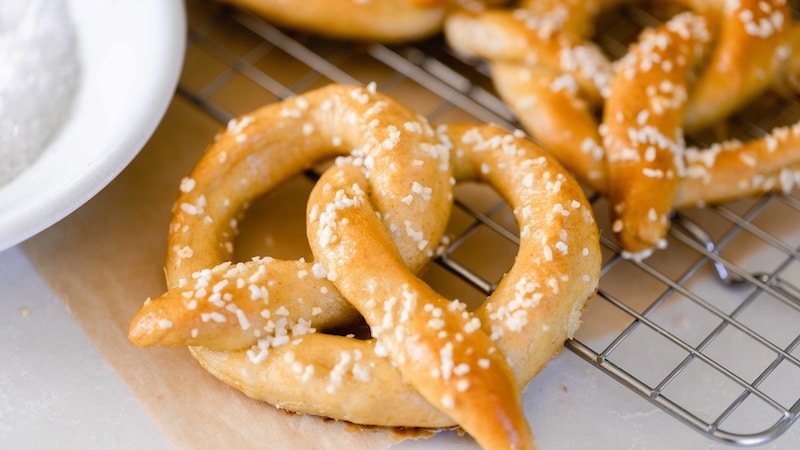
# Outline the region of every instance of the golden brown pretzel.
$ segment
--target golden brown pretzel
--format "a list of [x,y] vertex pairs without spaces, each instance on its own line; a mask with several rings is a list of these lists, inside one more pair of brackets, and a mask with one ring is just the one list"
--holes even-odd
[[[768,87],[774,77],[786,72],[781,65],[789,53],[787,43],[788,14],[785,2],[740,1],[723,8],[722,2],[678,2],[696,9],[705,20],[712,38],[706,46],[708,56],[700,61],[701,71],[694,82],[681,84],[687,95],[680,133],[662,128],[660,132],[679,144],[674,166],[678,180],[658,187],[649,197],[662,199],[661,205],[641,204],[641,195],[624,203],[640,205],[636,213],[619,203],[631,187],[647,192],[647,176],[640,176],[637,183],[629,184],[630,174],[641,169],[651,174],[664,173],[662,168],[631,167],[626,179],[612,180],[611,172],[619,170],[619,154],[609,159],[607,144],[629,135],[636,136],[637,121],[654,117],[646,101],[638,105],[633,83],[620,78],[622,59],[608,74],[587,79],[593,86],[585,88],[586,77],[576,72],[581,65],[573,64],[575,49],[582,45],[592,49],[589,66],[603,69],[602,56],[592,43],[583,43],[577,37],[592,32],[586,22],[601,9],[622,1],[616,0],[577,3],[544,1],[528,3],[529,9],[521,11],[494,10],[478,13],[460,11],[448,17],[445,27],[446,36],[458,52],[489,59],[495,87],[529,132],[590,187],[604,193],[615,191],[612,212],[617,230],[628,235],[620,236],[626,256],[643,257],[662,242],[666,228],[665,217],[670,208],[706,204],[766,191],[790,188],[799,164],[796,132],[781,128],[758,142],[715,145],[708,151],[682,148],[682,130],[705,125],[729,113]],[[671,70],[689,60],[698,60],[693,49],[669,57],[660,68],[662,77],[675,75]],[[493,34],[505,35],[503,42],[526,42],[510,52],[507,46],[492,47],[473,37]],[[632,107],[616,132],[617,138],[604,137],[622,109]],[[595,114],[598,92],[607,102],[599,106],[603,112],[603,125],[598,124]],[[653,57],[639,54],[639,62],[655,66]],[[574,15],[566,14],[588,5],[595,6]],[[620,87],[612,89],[611,79],[617,79]],[[659,83],[654,81],[649,89],[658,89]],[[629,216],[620,221],[619,211]],[[559,58],[552,64],[552,54]]]
[[[214,375],[255,398],[283,408],[368,424],[435,428],[460,424],[487,448],[529,448],[533,441],[519,405],[519,387],[527,383],[575,332],[584,303],[596,290],[600,261],[598,237],[591,210],[576,182],[550,157],[529,141],[490,126],[454,126],[443,130],[432,143],[428,125],[383,96],[362,89],[331,86],[261,110],[223,133],[200,161],[177,202],[171,230],[167,274],[169,290],[163,297],[147,302],[131,324],[131,338],[141,345],[190,345],[193,355]],[[444,300],[413,275],[395,242],[405,233],[390,233],[392,209],[381,209],[382,224],[375,212],[379,186],[387,171],[402,185],[411,183],[410,194],[402,195],[401,205],[449,209],[433,202],[432,197],[450,198],[450,169],[459,180],[486,179],[510,202],[521,229],[520,257],[487,302],[472,315],[457,301]],[[228,263],[230,246],[222,242],[228,234],[211,226],[227,220],[238,207],[289,175],[273,176],[270,171],[309,165],[307,145],[329,148],[330,136],[306,138],[302,131],[285,131],[289,125],[303,127],[332,96],[342,103],[357,102],[349,109],[342,105],[323,113],[324,120],[338,120],[337,126],[359,128],[348,121],[370,124],[371,134],[387,132],[399,143],[389,144],[381,133],[379,153],[398,153],[409,138],[417,157],[396,155],[418,171],[405,177],[394,160],[381,173],[374,154],[345,157],[322,175],[309,200],[308,231],[315,263],[282,262],[266,259],[236,264]],[[378,339],[362,340],[321,333],[328,327],[339,326],[336,316],[322,326],[312,321],[328,312],[313,304],[320,295],[330,308],[350,310],[340,292],[364,315]],[[306,310],[294,310],[273,292],[291,294],[280,281],[301,285],[311,283],[302,297]],[[254,161],[257,154],[269,155],[277,165],[256,165],[257,172],[240,183],[239,162]],[[204,213],[216,213],[214,203],[224,204],[221,218],[196,214],[199,198]],[[254,346],[240,340],[258,329],[262,330]],[[421,188],[435,184],[435,178],[444,180],[441,193]],[[238,192],[217,196],[212,192],[229,187]],[[382,113],[359,119],[352,111]],[[267,308],[272,325],[258,322]],[[279,264],[279,280],[271,278],[274,264]],[[299,143],[303,148],[287,153],[287,146]],[[295,120],[301,103],[304,118]],[[262,311],[247,306],[256,300]]]
[[[301,3],[284,0],[220,0],[252,11],[280,25],[298,29],[333,38],[367,40],[388,43],[396,43],[423,39],[439,32],[447,9],[456,0],[305,0]],[[506,0],[480,0],[493,5]]]

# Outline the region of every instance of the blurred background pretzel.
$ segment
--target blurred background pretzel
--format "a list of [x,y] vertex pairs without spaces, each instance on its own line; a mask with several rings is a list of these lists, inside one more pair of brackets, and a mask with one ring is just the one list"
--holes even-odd
[[[658,7],[669,7],[667,18],[686,7],[704,22],[710,36],[683,87],[687,95],[679,130],[670,131],[677,142],[675,163],[677,183],[651,183],[649,188],[640,181],[660,172],[642,168],[639,181],[630,186],[661,200],[658,209],[635,198],[625,202],[627,180],[611,180],[615,164],[608,156],[608,124],[618,119],[608,113],[608,101],[613,97],[618,102],[642,103],[623,120],[632,136],[648,114],[645,101],[637,98],[654,95],[668,79],[651,79],[636,91],[631,83],[621,82],[612,88],[611,81],[623,67],[625,58],[613,62],[590,38],[594,30],[592,23],[602,11],[626,1],[560,2],[547,1],[529,2],[515,9],[492,9],[481,12],[462,10],[448,15],[444,31],[450,45],[464,56],[488,60],[495,87],[529,133],[548,150],[554,153],[587,187],[609,195],[613,190],[611,210],[612,222],[626,256],[643,259],[663,243],[668,223],[655,227],[661,231],[644,230],[664,221],[666,209],[709,204],[769,191],[787,191],[797,182],[800,157],[795,127],[783,127],[751,142],[728,141],[698,149],[685,144],[685,134],[710,127],[770,88],[788,89],[793,70],[791,18],[785,1],[695,2],[652,2]],[[672,69],[695,57],[696,49],[666,58],[646,55],[638,59],[651,67],[659,63],[662,76],[673,76]],[[499,36],[496,46],[486,44],[486,36]],[[630,204],[636,204],[637,211],[631,211]]]
[[498,5],[507,2],[504,0],[304,0],[301,4],[287,0],[219,0],[253,12],[275,23],[289,28],[338,39],[350,39],[389,43],[407,42],[427,38],[441,31],[443,20],[449,8],[456,4],[463,3],[473,7],[485,4]]

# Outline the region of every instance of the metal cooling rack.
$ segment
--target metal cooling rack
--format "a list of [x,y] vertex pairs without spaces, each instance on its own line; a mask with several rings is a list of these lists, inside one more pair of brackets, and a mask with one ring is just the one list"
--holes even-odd
[[[774,195],[676,214],[667,249],[640,263],[621,258],[606,216],[608,205],[602,197],[590,195],[602,231],[604,262],[599,291],[584,315],[584,326],[566,347],[677,419],[716,440],[742,445],[763,444],[781,435],[800,413],[800,326],[800,194],[796,189],[791,195]],[[494,93],[483,67],[456,58],[439,39],[402,47],[336,42],[285,32],[249,14],[197,1],[189,1],[190,31],[185,73],[200,65],[215,74],[204,80],[182,79],[177,91],[221,123],[257,107],[331,82],[363,84],[376,81],[378,89],[401,100],[436,123],[463,121],[493,122],[510,129],[519,127],[511,114]],[[444,284],[464,284],[454,294],[479,299],[489,293],[512,262],[518,238],[512,216],[502,201],[488,193],[458,190],[455,216],[462,217],[451,242],[429,282],[436,285],[438,277],[455,279]],[[768,97],[748,108],[749,117],[735,117],[730,126],[741,137],[757,135],[776,125],[800,119],[800,107],[794,99]],[[611,23],[603,37],[606,48],[620,47],[616,33],[624,28]],[[625,11],[625,21],[641,24],[653,19],[634,9]],[[485,251],[506,246],[506,251],[497,250],[489,259]],[[764,419],[756,424],[749,418],[755,416]]]

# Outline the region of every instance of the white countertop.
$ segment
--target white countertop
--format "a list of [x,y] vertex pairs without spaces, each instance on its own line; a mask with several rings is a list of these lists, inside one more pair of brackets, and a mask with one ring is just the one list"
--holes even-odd
[[161,449],[171,448],[168,442],[75,321],[55,294],[37,273],[19,247],[13,247],[0,253],[0,354],[4,362],[0,369],[0,447],[7,449],[47,448],[70,449],[110,448],[129,449],[138,448]]

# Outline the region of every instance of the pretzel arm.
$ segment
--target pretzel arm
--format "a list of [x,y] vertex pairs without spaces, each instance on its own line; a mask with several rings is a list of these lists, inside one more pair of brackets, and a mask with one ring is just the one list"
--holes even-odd
[[562,164],[581,181],[596,191],[606,192],[608,182],[605,161],[605,151],[598,129],[598,124],[590,105],[583,97],[568,74],[561,74],[539,66],[529,67],[512,63],[496,62],[491,65],[492,76],[498,91],[506,103],[528,132],[545,148],[557,157]]
[[790,126],[777,128],[764,137],[746,142],[736,141],[728,141],[705,149],[691,148],[686,150],[686,175],[679,187],[675,203],[675,207],[701,206],[774,191],[787,193],[800,182],[800,123]]
[[596,45],[590,42],[586,42],[579,36],[565,32],[553,33],[543,24],[531,21],[519,10],[514,11],[490,9],[477,13],[465,10],[458,10],[449,14],[445,23],[445,34],[451,47],[463,55],[488,59],[495,62],[517,63],[528,66],[542,66],[571,75],[589,101],[595,104],[599,103],[608,83],[611,72],[611,64]]
[[669,225],[669,215],[672,210],[679,179],[683,174],[683,139],[681,128],[687,97],[686,89],[689,73],[709,39],[704,19],[690,13],[681,13],[660,27],[643,31],[639,40],[619,63],[611,84],[611,94],[606,102],[602,126],[609,180],[608,196],[611,204],[613,222],[612,227],[626,251],[635,254],[645,253],[663,244]]
[[333,284],[326,280],[319,265],[303,261],[287,261],[268,258],[258,258],[253,260],[234,264],[227,262],[210,269],[195,272],[190,279],[155,299],[146,301],[132,321],[129,330],[129,339],[138,346],[203,346],[216,350],[235,350],[256,345],[261,336],[252,331],[278,327],[283,335],[298,335],[348,326],[360,321],[360,315],[339,293]]
[[565,340],[571,338],[579,325],[581,311],[596,291],[601,263],[598,231],[591,208],[581,188],[563,167],[547,152],[529,140],[491,126],[448,125],[443,132],[452,143],[454,174],[458,180],[488,183],[507,201],[513,212],[520,229],[520,246],[514,263],[490,296],[474,313],[511,365],[517,379],[524,387],[563,346]]
[[275,347],[259,364],[254,364],[246,350],[228,351],[216,351],[201,347],[190,348],[193,355],[209,373],[250,397],[290,411],[340,419],[360,424],[395,427],[430,428],[446,428],[458,426],[452,418],[433,406],[420,395],[413,386],[407,383],[381,347],[376,350],[376,341],[317,333],[304,336],[294,344]]
[[719,27],[714,48],[709,60],[692,86],[684,120],[685,127],[688,132],[704,128],[725,119],[769,88],[788,55],[788,33],[791,13],[785,0],[741,0],[719,8]]

